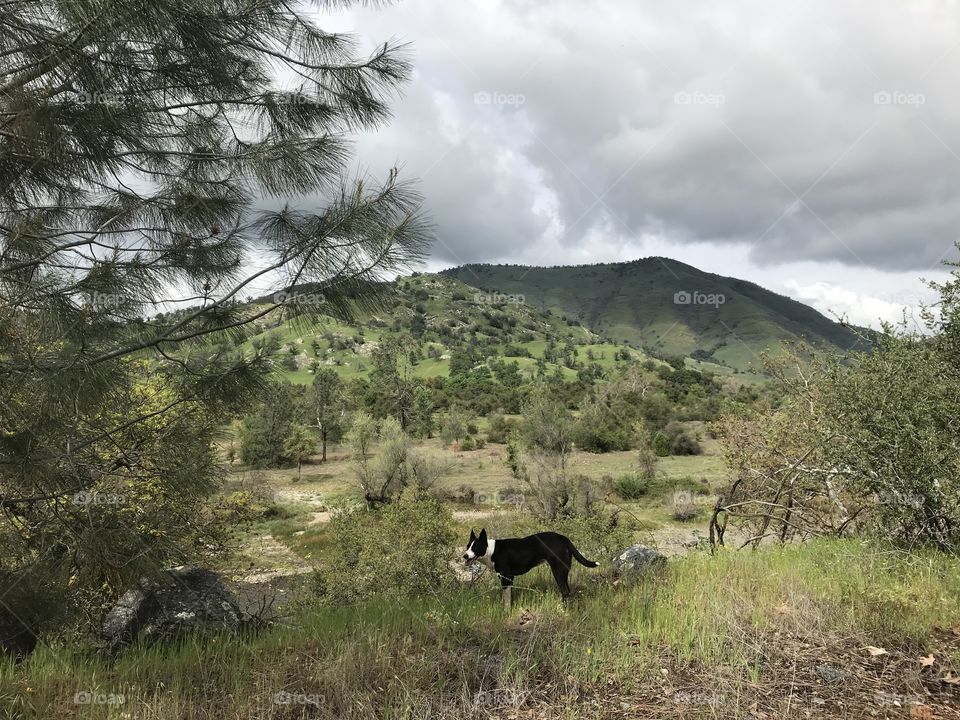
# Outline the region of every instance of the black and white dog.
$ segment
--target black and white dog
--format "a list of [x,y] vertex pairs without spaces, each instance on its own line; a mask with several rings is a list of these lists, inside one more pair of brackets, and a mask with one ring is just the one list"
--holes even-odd
[[515,577],[523,574],[544,562],[549,564],[554,578],[564,599],[568,599],[570,594],[568,579],[572,558],[588,568],[597,568],[599,564],[584,557],[566,536],[553,532],[544,532],[521,538],[489,539],[485,529],[481,529],[479,537],[471,530],[469,542],[463,558],[467,566],[479,560],[497,573],[505,590],[512,587]]

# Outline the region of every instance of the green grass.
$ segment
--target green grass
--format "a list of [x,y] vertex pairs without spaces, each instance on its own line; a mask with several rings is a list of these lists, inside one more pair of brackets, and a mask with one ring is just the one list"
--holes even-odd
[[[306,607],[284,625],[247,638],[194,639],[174,648],[131,649],[114,664],[71,646],[42,648],[21,665],[0,664],[0,716],[28,719],[91,718],[351,718],[472,717],[478,712],[476,701],[494,689],[541,717],[547,707],[559,717],[603,716],[602,708],[622,713],[619,700],[652,692],[661,699],[665,676],[675,689],[725,690],[721,716],[748,717],[752,702],[768,702],[764,686],[780,687],[785,662],[797,651],[809,659],[792,671],[810,673],[818,652],[861,654],[863,645],[880,646],[909,659],[930,650],[932,628],[960,624],[960,560],[933,554],[908,555],[852,541],[824,541],[802,546],[736,553],[698,554],[671,561],[661,576],[616,586],[582,570],[573,578],[579,597],[562,607],[543,572],[529,580],[509,616],[500,609],[497,590],[490,582],[427,598],[391,600],[344,607]],[[124,694],[123,706],[72,704],[76,692]],[[281,691],[314,698],[316,706],[277,706],[272,700]],[[593,696],[604,699],[600,706],[586,704]]]

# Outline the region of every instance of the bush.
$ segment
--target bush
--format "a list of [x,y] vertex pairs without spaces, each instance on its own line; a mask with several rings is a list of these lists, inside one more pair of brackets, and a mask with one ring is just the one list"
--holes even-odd
[[612,516],[598,512],[587,515],[562,515],[548,527],[569,537],[579,551],[587,558],[601,563],[601,568],[608,565],[614,555],[632,543],[633,528],[621,521],[621,515],[616,511]]
[[250,490],[244,490],[231,493],[223,499],[218,510],[224,522],[232,526],[238,523],[282,517],[289,513],[282,506],[277,504],[268,490],[263,487]]
[[330,555],[330,561],[315,573],[315,587],[325,600],[333,603],[352,602],[379,596],[394,598],[430,595],[452,586],[455,581],[449,562],[455,540],[455,528],[450,510],[439,500],[423,490],[408,487],[396,502],[372,512],[362,508],[341,511],[334,515],[329,526],[331,544],[338,550]]
[[471,451],[477,448],[473,437],[468,435],[461,441],[460,446],[460,450],[465,451]]
[[670,455],[670,449],[669,442],[663,432],[657,432],[653,438],[652,445],[654,453],[657,457],[666,457]]
[[487,440],[492,443],[505,444],[509,442],[511,434],[520,429],[520,424],[517,420],[510,419],[498,414],[490,417],[490,428],[487,435]]
[[693,436],[688,429],[678,422],[671,422],[663,430],[662,435],[665,439],[669,454],[677,456],[692,455],[701,455],[702,449],[698,439]]
[[698,506],[694,503],[692,495],[688,492],[678,492],[674,494],[671,510],[671,515],[674,520],[684,522],[692,520],[698,517],[700,513]]
[[625,500],[636,500],[648,494],[650,490],[650,480],[637,474],[628,474],[617,478],[614,482],[614,489],[619,496]]

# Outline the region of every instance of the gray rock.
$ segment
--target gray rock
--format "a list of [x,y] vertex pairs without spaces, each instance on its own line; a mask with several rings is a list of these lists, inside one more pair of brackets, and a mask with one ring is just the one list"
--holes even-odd
[[106,615],[101,628],[101,637],[112,650],[141,638],[156,640],[169,640],[188,632],[235,630],[240,628],[243,618],[237,599],[221,582],[215,573],[201,568],[178,567],[164,572],[156,579],[142,579],[138,585],[125,593]]
[[655,550],[641,544],[637,544],[626,549],[617,554],[613,560],[613,566],[616,573],[622,574],[647,571],[662,567],[666,562],[666,557]]

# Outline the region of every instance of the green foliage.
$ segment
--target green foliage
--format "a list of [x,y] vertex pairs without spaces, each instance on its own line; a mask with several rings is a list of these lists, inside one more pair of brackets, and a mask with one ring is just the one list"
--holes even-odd
[[691,455],[699,455],[702,451],[701,445],[697,439],[688,429],[678,422],[670,422],[661,433],[666,442],[668,451],[670,455],[678,456]]
[[[4,6],[1,42],[5,70],[0,105],[5,128],[0,154],[4,180],[0,193],[0,375],[4,389],[0,412],[0,549],[5,567],[30,573],[49,563],[64,605],[90,589],[116,596],[141,575],[172,564],[196,561],[221,544],[207,500],[219,485],[220,471],[212,446],[217,431],[264,389],[266,375],[288,359],[270,359],[271,347],[244,345],[245,329],[257,321],[307,317],[380,306],[382,274],[397,273],[422,257],[431,233],[418,210],[420,197],[386,168],[383,182],[350,179],[349,132],[374,129],[389,117],[389,101],[412,69],[399,46],[380,43],[370,57],[357,57],[354,37],[318,28],[317,15],[276,0],[220,8],[161,0],[147,4],[34,2]],[[267,434],[285,424],[263,413],[246,427],[248,459],[261,465],[278,463],[286,433]],[[237,301],[267,276],[314,284],[307,302],[291,301],[289,286],[259,307],[241,306]]]
[[311,435],[307,427],[301,424],[294,424],[288,436],[284,439],[283,448],[284,456],[297,465],[297,479],[300,480],[302,464],[315,452],[315,440]]
[[661,431],[654,434],[652,441],[652,447],[654,452],[657,457],[666,457],[670,455],[670,444],[664,432]]
[[376,431],[377,451],[373,457],[369,457],[369,447],[374,438],[371,432],[372,420],[364,414],[358,414],[348,439],[350,443],[356,472],[364,499],[370,506],[392,502],[408,487],[412,486],[420,490],[431,489],[444,469],[416,450],[412,439],[402,428],[397,418],[389,417],[381,421]]
[[440,425],[440,435],[441,439],[445,445],[449,445],[454,442],[466,437],[468,425],[473,416],[457,406],[452,406],[442,417]]
[[326,461],[327,441],[337,439],[343,432],[346,413],[348,409],[345,384],[333,368],[319,368],[315,374],[312,386],[312,393],[308,401],[307,415],[310,422],[314,423],[320,432],[322,443],[322,459]]
[[739,478],[726,499],[732,519],[742,513],[757,535],[776,535],[781,540],[861,530],[895,538],[911,546],[924,542],[948,551],[960,548],[960,482],[954,468],[960,467],[960,423],[955,408],[960,386],[955,350],[960,331],[956,272],[953,281],[941,287],[941,320],[929,316],[931,336],[889,327],[872,352],[841,358],[817,351],[807,366],[788,358],[773,359],[767,364],[782,386],[787,400],[775,409],[752,414],[746,411],[728,414],[723,425],[729,463]]
[[651,486],[651,479],[638,474],[626,474],[617,478],[614,483],[614,488],[618,495],[625,500],[636,500],[645,496],[649,493]]
[[509,442],[511,435],[518,432],[520,428],[520,422],[514,419],[508,418],[499,414],[493,414],[489,421],[489,429],[487,435],[487,440],[492,443],[505,444]]
[[284,447],[285,442],[291,435],[296,422],[298,409],[295,389],[288,384],[277,383],[273,385],[269,394],[270,399],[260,403],[256,411],[244,418],[240,426],[240,455],[242,463],[255,467],[280,467],[290,459]]
[[327,601],[338,604],[381,596],[389,597],[394,602],[416,596],[426,596],[449,591],[454,581],[449,563],[455,538],[455,530],[450,509],[431,494],[409,487],[395,501],[376,512],[360,508],[335,513],[328,528],[336,551],[328,556],[328,561],[317,574],[317,589]]
[[[613,342],[628,342],[635,347],[655,347],[673,361],[677,369],[684,366],[683,358],[696,351],[730,367],[749,370],[760,353],[785,341],[798,342],[804,338],[820,346],[845,349],[859,345],[856,333],[807,306],[747,282],[711,274],[669,258],[647,258],[630,262],[568,267],[531,267],[503,265],[471,264],[445,271],[451,277],[504,294],[523,294],[528,303],[565,316],[601,319]],[[675,295],[695,290],[705,295],[723,296],[723,302],[696,307],[675,301]],[[732,328],[742,341],[730,342]]]

